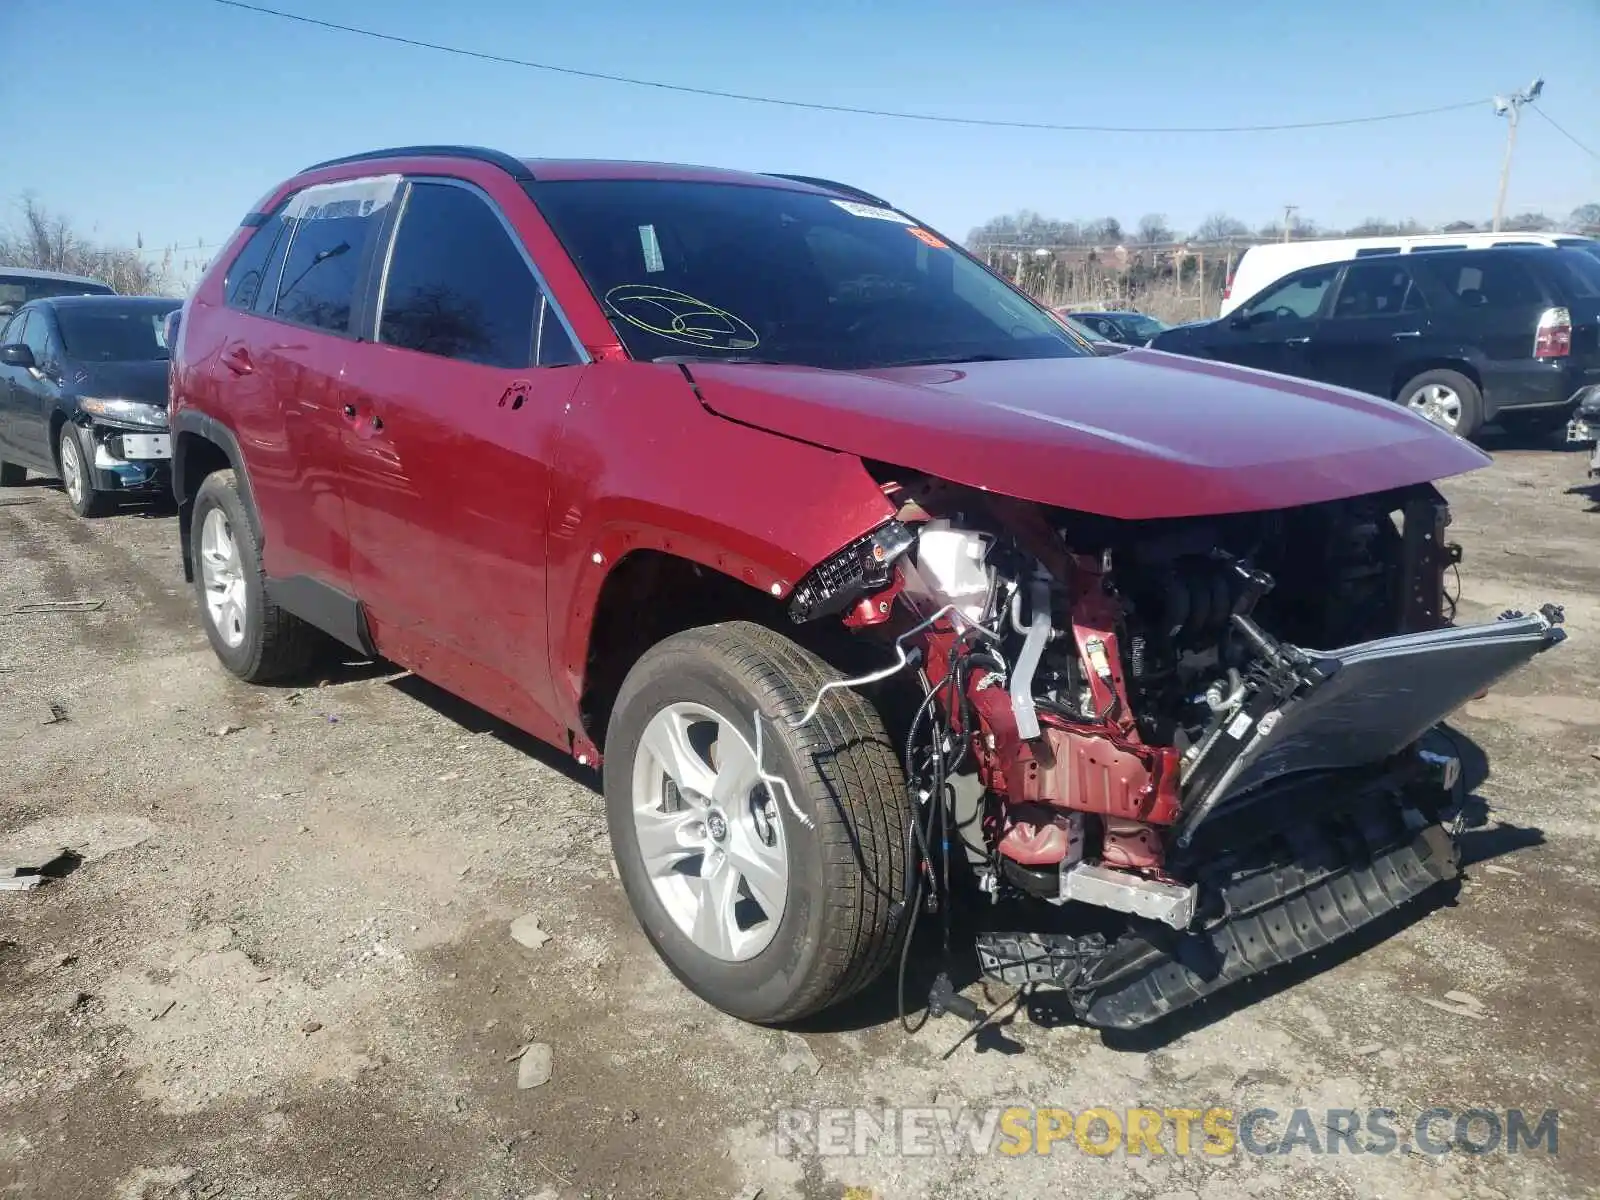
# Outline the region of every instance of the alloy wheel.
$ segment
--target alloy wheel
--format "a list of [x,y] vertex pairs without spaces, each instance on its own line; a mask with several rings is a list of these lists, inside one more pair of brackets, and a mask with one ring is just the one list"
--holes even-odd
[[1419,388],[1408,400],[1408,407],[1433,423],[1453,432],[1458,429],[1462,414],[1462,403],[1460,395],[1452,388],[1444,384],[1432,383]]
[[769,790],[761,781],[753,747],[727,719],[704,705],[678,701],[659,710],[644,728],[634,763],[632,790],[634,829],[645,872],[669,917],[698,948],[723,961],[745,961],[765,950],[778,930],[788,895],[789,863],[780,814]]
[[220,508],[211,508],[206,513],[202,525],[200,555],[201,576],[209,619],[224,643],[231,648],[236,648],[245,640],[247,603],[244,573],[237,543],[226,513]]

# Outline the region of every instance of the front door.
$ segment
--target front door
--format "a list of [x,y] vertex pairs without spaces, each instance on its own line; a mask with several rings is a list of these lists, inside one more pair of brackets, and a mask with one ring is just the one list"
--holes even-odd
[[1400,363],[1415,359],[1429,332],[1426,303],[1402,256],[1358,260],[1347,268],[1326,316],[1317,323],[1309,350],[1314,379],[1390,399],[1400,381],[1395,378]]
[[11,398],[10,437],[21,460],[33,464],[51,464],[54,460],[49,429],[50,417],[61,393],[61,342],[51,314],[46,309],[33,309],[23,336],[23,343],[29,347],[35,357],[35,367],[30,369],[13,368],[10,373]]
[[1317,318],[1339,268],[1335,263],[1306,269],[1281,279],[1212,326],[1208,355],[1226,362],[1289,375],[1309,376],[1312,370],[1308,352]]
[[547,651],[546,539],[552,456],[566,405],[580,378],[582,358],[512,229],[488,195],[461,181],[428,178],[408,183],[386,271],[377,289],[375,340],[350,346],[343,483],[355,586],[381,653],[540,736],[556,737]]

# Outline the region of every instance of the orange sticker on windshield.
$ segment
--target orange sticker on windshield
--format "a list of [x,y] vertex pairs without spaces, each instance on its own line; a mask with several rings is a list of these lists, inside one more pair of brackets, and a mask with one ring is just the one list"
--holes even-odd
[[927,230],[916,226],[906,226],[907,230],[911,235],[932,248],[945,248],[945,243]]

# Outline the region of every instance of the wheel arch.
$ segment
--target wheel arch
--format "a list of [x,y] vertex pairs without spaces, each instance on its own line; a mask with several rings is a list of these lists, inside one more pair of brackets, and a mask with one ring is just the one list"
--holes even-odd
[[171,471],[172,494],[178,506],[179,530],[185,581],[192,582],[195,575],[190,540],[194,500],[205,478],[216,471],[231,469],[235,472],[243,501],[259,546],[264,536],[257,512],[243,454],[233,433],[213,418],[194,411],[185,411],[178,414],[172,426],[173,452]]
[[1396,368],[1390,384],[1390,399],[1398,401],[1405,387],[1419,375],[1435,370],[1450,370],[1467,377],[1482,394],[1483,389],[1482,374],[1466,353],[1458,354],[1438,354],[1408,362]]
[[835,619],[796,624],[787,611],[790,593],[812,564],[787,563],[777,579],[771,563],[754,561],[658,530],[621,532],[601,543],[617,551],[595,550],[605,563],[589,562],[595,573],[577,590],[563,633],[558,632],[552,662],[558,682],[575,699],[578,719],[572,750],[598,763],[614,701],[628,672],[649,649],[666,638],[690,628],[738,620],[749,621],[774,630],[811,650],[831,665],[848,673],[862,668],[864,646]]

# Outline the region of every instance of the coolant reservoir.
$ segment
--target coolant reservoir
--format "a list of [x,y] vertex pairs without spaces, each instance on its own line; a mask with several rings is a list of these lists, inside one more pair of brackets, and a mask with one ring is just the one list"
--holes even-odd
[[976,622],[983,618],[991,589],[991,571],[984,563],[992,540],[987,534],[955,528],[946,520],[935,520],[922,526],[916,550],[917,570],[928,590],[927,598],[939,607],[953,603],[963,615]]

